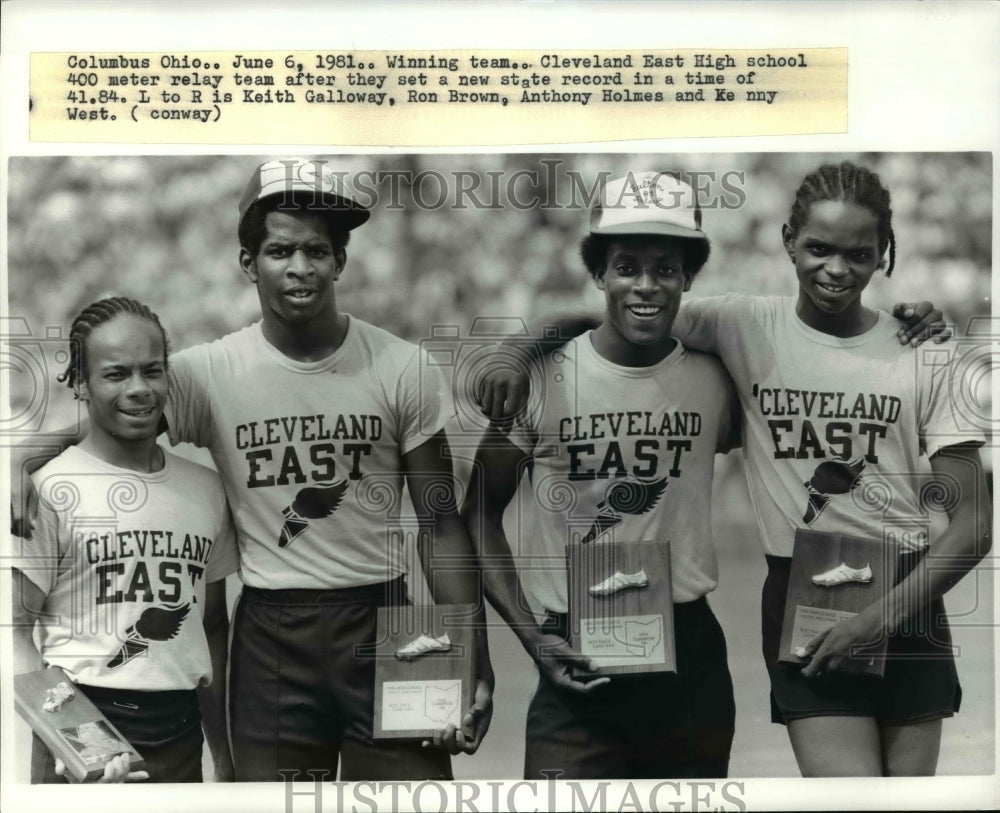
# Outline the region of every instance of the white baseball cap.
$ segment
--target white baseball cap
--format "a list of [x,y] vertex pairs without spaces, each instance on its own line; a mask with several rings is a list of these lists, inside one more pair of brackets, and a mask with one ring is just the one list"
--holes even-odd
[[607,235],[646,234],[708,240],[707,236],[701,227],[701,211],[693,188],[674,174],[663,172],[646,172],[635,174],[630,172],[623,177],[607,181],[591,210],[590,233]]
[[240,223],[253,204],[262,199],[278,195],[288,196],[290,206],[292,195],[313,196],[306,204],[306,209],[327,213],[337,218],[343,227],[349,230],[361,225],[370,218],[369,210],[356,201],[343,173],[333,173],[325,159],[286,158],[266,162],[258,166],[252,174],[239,204]]

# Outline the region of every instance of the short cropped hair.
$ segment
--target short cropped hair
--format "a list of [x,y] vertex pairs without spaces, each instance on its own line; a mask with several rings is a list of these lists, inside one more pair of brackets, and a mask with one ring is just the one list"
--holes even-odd
[[700,271],[707,261],[710,253],[710,244],[708,240],[694,239],[644,234],[626,235],[588,234],[580,243],[580,255],[588,271],[594,279],[601,279],[606,271],[607,255],[611,243],[629,237],[644,237],[680,243],[683,249],[683,270],[692,277]]
[[[313,199],[312,195],[306,194],[292,196],[294,205],[289,206],[287,198],[280,195],[273,195],[256,202],[247,210],[238,227],[238,235],[240,246],[254,256],[258,254],[266,235],[266,218],[269,213],[275,211],[284,211],[323,214],[322,210],[312,208],[308,205]],[[349,241],[350,231],[341,227],[336,213],[330,213],[324,218],[328,238],[334,250],[345,249]]]

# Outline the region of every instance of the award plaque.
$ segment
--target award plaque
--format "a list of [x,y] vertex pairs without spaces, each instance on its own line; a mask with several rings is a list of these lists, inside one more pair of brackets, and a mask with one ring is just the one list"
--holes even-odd
[[[894,584],[899,554],[898,545],[887,541],[866,539],[839,534],[800,530],[796,532],[780,645],[779,661],[803,665],[809,661],[797,654],[818,634],[881,600]],[[847,671],[881,676],[884,672],[888,637],[856,648],[849,663],[842,668]]]
[[374,739],[425,740],[449,724],[460,726],[463,716],[474,702],[475,684],[475,630],[472,625],[476,610],[475,605],[411,605],[378,608],[377,627],[374,705]]
[[103,776],[105,764],[120,753],[130,754],[130,771],[143,769],[144,761],[121,734],[70,679],[60,668],[50,667],[40,670],[14,676],[15,705],[18,712],[38,735],[53,754],[65,763],[68,779],[78,782],[95,780]]
[[570,645],[600,666],[597,673],[578,672],[580,677],[651,672],[676,672],[669,542],[621,542],[571,544],[567,546]]

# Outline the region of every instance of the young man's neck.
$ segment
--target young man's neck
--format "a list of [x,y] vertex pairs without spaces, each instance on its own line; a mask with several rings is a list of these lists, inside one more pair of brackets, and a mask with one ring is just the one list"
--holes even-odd
[[157,444],[155,437],[138,440],[124,440],[92,429],[78,446],[98,458],[116,467],[146,473],[160,471],[164,465],[163,452]]
[[608,322],[603,322],[591,335],[592,345],[597,353],[606,360],[619,366],[640,368],[654,366],[672,353],[677,345],[677,340],[668,334],[659,342],[649,345],[639,345],[628,341]]
[[848,338],[860,335],[873,328],[879,318],[877,312],[865,307],[859,302],[853,307],[839,313],[829,313],[819,310],[807,296],[800,295],[795,312],[804,324],[816,330],[838,338]]
[[334,311],[307,322],[293,324],[265,318],[263,322],[263,333],[266,340],[283,354],[293,360],[304,362],[319,361],[331,355],[339,349],[346,336],[349,320],[347,315]]

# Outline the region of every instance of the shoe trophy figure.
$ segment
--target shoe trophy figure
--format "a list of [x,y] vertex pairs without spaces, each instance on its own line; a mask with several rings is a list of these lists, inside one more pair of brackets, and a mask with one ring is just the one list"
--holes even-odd
[[627,574],[617,571],[607,578],[589,588],[589,593],[593,596],[607,596],[612,595],[624,589],[638,589],[646,587],[650,584],[645,570],[640,566],[638,572]]
[[53,687],[46,690],[46,696],[41,709],[47,712],[59,712],[65,703],[73,699],[75,692],[68,682],[64,681]]
[[399,660],[409,661],[429,652],[445,652],[450,650],[451,642],[448,633],[436,638],[422,634],[411,642],[395,650],[395,657]]
[[862,583],[870,583],[873,574],[869,563],[860,568],[852,568],[843,562],[829,570],[812,576],[812,582],[818,586],[828,588],[851,582]]

